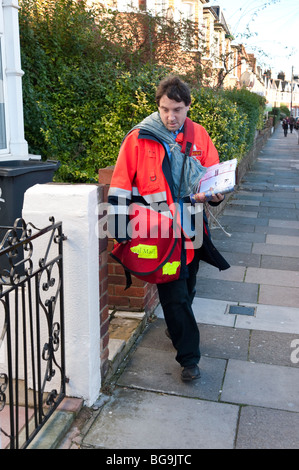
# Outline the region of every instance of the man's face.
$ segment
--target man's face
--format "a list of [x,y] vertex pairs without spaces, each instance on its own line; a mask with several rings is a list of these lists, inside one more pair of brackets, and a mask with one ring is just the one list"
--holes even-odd
[[164,125],[169,131],[174,132],[178,130],[184,123],[187,116],[187,113],[191,105],[186,106],[183,101],[179,102],[170,99],[165,95],[163,95],[160,100],[159,107],[158,107],[161,119]]

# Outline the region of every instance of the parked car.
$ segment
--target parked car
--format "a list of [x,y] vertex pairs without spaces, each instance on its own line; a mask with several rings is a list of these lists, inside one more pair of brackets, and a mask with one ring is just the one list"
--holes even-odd
[[295,118],[294,128],[297,129],[299,129],[299,116]]

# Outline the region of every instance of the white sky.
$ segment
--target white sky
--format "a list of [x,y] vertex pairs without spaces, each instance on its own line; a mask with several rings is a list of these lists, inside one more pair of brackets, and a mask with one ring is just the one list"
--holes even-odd
[[[271,68],[274,79],[280,71],[284,71],[287,79],[291,79],[292,66],[295,75],[299,74],[299,0],[210,0],[210,3],[204,6],[210,6],[217,5],[221,7],[225,18],[228,25],[235,38],[235,43],[244,44],[247,52],[253,52],[263,70]],[[247,25],[249,28],[249,38],[247,32]]]

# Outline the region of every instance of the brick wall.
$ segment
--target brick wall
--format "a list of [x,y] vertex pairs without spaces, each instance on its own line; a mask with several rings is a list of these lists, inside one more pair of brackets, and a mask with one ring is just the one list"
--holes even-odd
[[[109,366],[108,360],[109,352],[108,346],[109,340],[109,316],[108,293],[108,251],[107,253],[108,242],[107,238],[103,239],[99,238],[99,278],[100,300],[100,325],[101,329],[100,334],[100,345],[101,367],[101,375],[103,378],[106,374]],[[99,190],[99,202],[104,201],[105,197],[105,187],[100,185]]]

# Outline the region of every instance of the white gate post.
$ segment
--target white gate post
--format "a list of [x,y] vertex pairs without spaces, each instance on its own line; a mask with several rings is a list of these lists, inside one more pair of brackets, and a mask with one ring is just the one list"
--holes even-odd
[[66,375],[69,379],[67,386],[67,396],[82,397],[89,407],[98,399],[101,385],[100,362],[100,316],[99,259],[99,242],[96,230],[97,224],[98,186],[94,185],[66,184],[52,184],[38,184],[28,189],[25,193],[23,209],[23,217],[26,223],[31,222],[40,229],[50,224],[49,217],[53,216],[56,222],[62,221],[63,234],[68,238],[63,243],[64,287],[66,370]]

